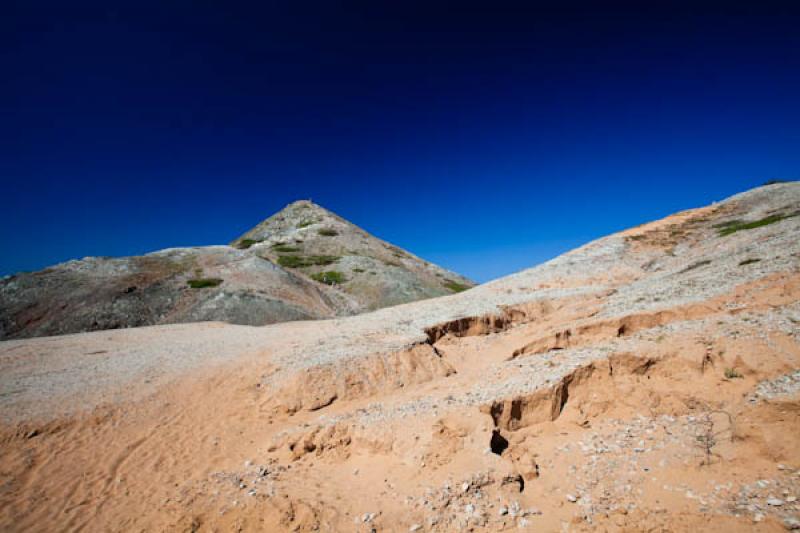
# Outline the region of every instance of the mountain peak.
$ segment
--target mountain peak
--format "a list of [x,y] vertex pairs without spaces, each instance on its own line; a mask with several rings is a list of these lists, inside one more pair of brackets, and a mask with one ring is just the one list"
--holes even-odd
[[232,246],[244,249],[252,248],[255,253],[281,266],[306,275],[315,280],[334,285],[363,303],[367,310],[460,291],[475,285],[472,281],[428,262],[374,236],[336,214],[309,200],[296,200],[233,241]]

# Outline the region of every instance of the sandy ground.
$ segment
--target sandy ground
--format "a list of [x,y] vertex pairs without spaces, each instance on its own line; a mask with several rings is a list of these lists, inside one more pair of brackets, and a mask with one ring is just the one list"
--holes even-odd
[[719,205],[684,213],[592,243],[541,267],[453,296],[390,308],[357,317],[254,328],[213,323],[164,326],[0,343],[0,529],[7,531],[687,531],[779,531],[800,526],[800,231],[798,217],[720,238],[713,224],[798,205],[800,186],[791,184],[748,192]]

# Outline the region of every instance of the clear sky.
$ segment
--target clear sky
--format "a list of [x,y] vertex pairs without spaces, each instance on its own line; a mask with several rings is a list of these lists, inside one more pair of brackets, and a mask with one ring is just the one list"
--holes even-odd
[[172,246],[225,243],[295,199],[309,198],[394,244],[480,281],[521,270],[602,235],[688,208],[706,204],[772,179],[797,179],[800,174],[800,2],[523,2],[250,2],[62,2],[5,0],[0,9],[0,274],[39,269],[55,262],[91,255],[132,255]]

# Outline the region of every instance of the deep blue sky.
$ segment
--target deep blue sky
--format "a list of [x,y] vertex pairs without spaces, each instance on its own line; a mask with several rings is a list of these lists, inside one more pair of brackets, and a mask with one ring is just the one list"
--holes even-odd
[[40,268],[59,261],[90,255],[133,255],[166,247],[227,242],[294,199],[310,198],[386,240],[482,282],[533,265],[594,238],[686,208],[705,204],[770,180],[800,177],[800,3],[749,2],[745,5],[662,2],[546,2],[504,3],[366,2],[55,2],[28,0],[0,5],[0,274]]

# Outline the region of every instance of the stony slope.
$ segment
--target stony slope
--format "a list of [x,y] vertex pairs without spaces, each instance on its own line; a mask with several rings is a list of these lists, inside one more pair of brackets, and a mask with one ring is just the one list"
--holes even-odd
[[309,201],[297,201],[244,234],[232,244],[239,247],[246,246],[256,249],[259,254],[279,264],[332,284],[349,294],[366,308],[372,310],[392,305],[458,292],[474,285],[470,280],[425,261],[399,248],[377,238],[329,211]]
[[[310,202],[295,202],[243,236],[264,241],[245,248],[240,238],[235,245],[169,249],[141,256],[121,258],[87,258],[59,264],[39,272],[20,274],[0,281],[0,339],[19,338],[141,326],[202,321],[222,321],[235,324],[258,325],[294,320],[334,317],[444,294],[472,286],[471,282],[371,236],[364,231]],[[344,273],[336,285],[326,272]]]
[[180,531],[248,530],[343,531],[689,531],[778,531],[800,526],[800,448],[800,218],[800,183],[757,188],[715,205],[681,213],[591,243],[540,266],[460,294],[397,306],[353,317],[281,324],[257,328],[220,324],[183,324],[0,343],[0,439],[0,528],[5,530]]

